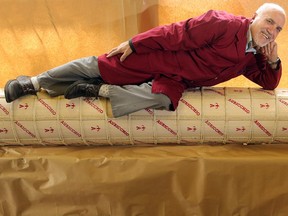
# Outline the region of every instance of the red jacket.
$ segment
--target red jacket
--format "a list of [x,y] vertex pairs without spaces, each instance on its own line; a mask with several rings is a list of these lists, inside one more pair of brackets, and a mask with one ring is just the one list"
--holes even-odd
[[133,37],[130,44],[134,51],[123,63],[119,59],[120,55],[109,58],[104,55],[98,57],[100,73],[104,81],[110,84],[124,85],[131,84],[138,84],[152,80],[152,93],[164,93],[171,99],[174,109],[178,107],[178,102],[181,97],[184,90],[190,87],[212,86],[239,76],[243,75],[265,89],[272,89],[276,88],[280,80],[282,70],[281,63],[278,70],[271,69],[266,60],[265,56],[261,54],[245,53],[249,25],[251,20],[247,18],[226,13],[227,12],[211,10],[201,16],[180,22],[154,28],[146,32],[137,35]]

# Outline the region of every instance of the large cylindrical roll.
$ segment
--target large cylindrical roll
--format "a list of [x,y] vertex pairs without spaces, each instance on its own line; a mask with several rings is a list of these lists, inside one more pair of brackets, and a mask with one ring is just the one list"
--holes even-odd
[[62,97],[52,98],[42,91],[36,96],[25,96],[11,103],[6,103],[2,89],[0,97],[0,145],[33,145],[37,144],[46,145],[126,145],[182,144],[189,145],[206,143],[215,144],[244,143],[251,144],[264,143],[288,143],[288,89],[277,89],[273,91],[269,91],[256,88],[214,88],[193,89],[184,93],[178,108],[175,112],[147,109],[119,118],[110,118],[107,114],[108,100],[95,100],[91,98],[79,98],[67,100]]

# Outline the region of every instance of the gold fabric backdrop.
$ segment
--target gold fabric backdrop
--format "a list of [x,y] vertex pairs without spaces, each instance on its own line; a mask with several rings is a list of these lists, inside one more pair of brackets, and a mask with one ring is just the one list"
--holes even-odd
[[[136,34],[158,25],[166,24],[196,16],[210,9],[218,9],[225,10],[237,14],[251,17],[258,6],[267,1],[255,0],[256,1],[245,0],[227,0],[223,1],[215,0],[116,0],[32,0],[0,0],[1,4],[0,11],[0,45],[0,71],[2,79],[0,81],[0,87],[4,87],[7,80],[23,74],[34,75],[74,59],[86,56],[97,55],[107,52],[115,46]],[[288,58],[285,51],[288,44],[288,32],[286,27],[278,38],[279,50],[279,54],[282,60],[284,68],[284,73],[279,87],[287,87],[288,82],[286,64]],[[257,86],[243,78],[238,78],[220,85],[223,86],[237,86],[252,87]],[[288,2],[283,0],[274,2],[279,3],[288,11]]]
[[[274,216],[287,215],[288,191],[288,170],[287,145],[251,145],[245,146],[232,144],[220,146],[185,146],[129,147],[41,147],[0,147],[0,215],[10,216],[19,215],[40,215],[44,216],[81,215],[123,216],[134,215],[180,216],[185,215],[205,216],[216,215]],[[34,75],[71,60],[85,56],[102,54],[137,33],[158,25],[181,20],[198,15],[210,9],[221,9],[238,14],[249,16],[265,1],[255,0],[138,0],[0,0],[0,89],[6,81],[22,74]],[[280,56],[283,62],[284,72],[280,87],[287,88],[287,58],[286,51],[288,43],[286,26],[278,39]],[[231,86],[254,87],[254,85],[242,77],[221,85]],[[288,11],[288,0],[274,1],[280,4]]]

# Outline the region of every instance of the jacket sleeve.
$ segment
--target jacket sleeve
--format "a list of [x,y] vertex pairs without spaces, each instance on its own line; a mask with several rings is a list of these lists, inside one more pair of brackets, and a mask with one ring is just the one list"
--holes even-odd
[[264,55],[260,54],[256,54],[255,57],[251,63],[247,66],[245,71],[243,75],[249,79],[250,80],[259,85],[263,88],[267,90],[271,90],[275,89],[278,85],[280,81],[282,73],[282,67],[281,60],[279,63],[277,68],[276,69],[272,69],[268,63],[266,58]]
[[130,41],[130,45],[132,50],[137,53],[146,53],[151,52],[155,50],[167,50],[172,51],[187,50],[191,50],[196,49],[207,46],[222,36],[222,35],[227,34],[227,25],[231,20],[224,14],[211,10],[198,17],[189,19],[185,21],[173,23],[169,25],[160,26],[139,34],[133,37]]

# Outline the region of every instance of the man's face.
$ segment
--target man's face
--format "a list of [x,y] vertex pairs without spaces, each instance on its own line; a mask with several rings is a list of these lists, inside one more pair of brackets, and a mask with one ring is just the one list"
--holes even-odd
[[275,40],[278,35],[282,29],[285,23],[285,15],[280,11],[276,9],[272,8],[264,10],[260,13],[255,15],[253,21],[251,25],[251,30],[252,38],[256,46],[261,47],[262,47]]

